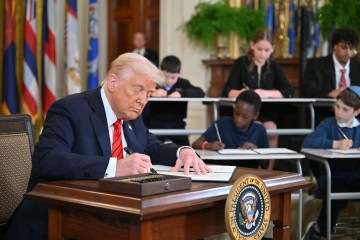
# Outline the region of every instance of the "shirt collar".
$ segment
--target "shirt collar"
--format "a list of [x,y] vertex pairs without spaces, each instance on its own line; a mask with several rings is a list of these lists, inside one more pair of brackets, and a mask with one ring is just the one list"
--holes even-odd
[[103,86],[101,89],[101,96],[105,111],[107,122],[108,126],[110,127],[117,119],[117,118],[111,107],[107,98],[104,91]]
[[335,55],[335,53],[333,53],[333,59],[335,66],[335,70],[339,71],[343,69],[346,69],[347,74],[349,72],[349,68],[350,60],[348,60],[345,66],[342,66],[337,59]]
[[134,49],[133,52],[136,53],[137,53],[143,56],[145,55],[145,48],[144,47],[139,49]]
[[348,126],[344,123],[341,123],[337,122],[338,126],[342,128],[345,127],[350,128],[354,128],[359,126],[360,124],[360,123],[357,118],[354,117],[352,122],[350,126]]

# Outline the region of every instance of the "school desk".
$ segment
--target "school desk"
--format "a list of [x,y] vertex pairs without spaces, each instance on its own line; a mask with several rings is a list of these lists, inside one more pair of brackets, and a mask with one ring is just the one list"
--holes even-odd
[[331,213],[331,200],[342,199],[360,199],[360,192],[353,192],[331,193],[331,170],[329,165],[327,159],[337,159],[337,160],[346,162],[346,159],[360,159],[360,152],[357,154],[345,154],[337,153],[323,149],[318,149],[303,148],[301,151],[307,159],[319,162],[323,164],[325,168],[326,172],[326,199],[327,206],[326,213],[327,217],[326,222],[327,227],[326,234],[330,239],[331,235],[331,231],[330,227],[331,223],[330,221]]

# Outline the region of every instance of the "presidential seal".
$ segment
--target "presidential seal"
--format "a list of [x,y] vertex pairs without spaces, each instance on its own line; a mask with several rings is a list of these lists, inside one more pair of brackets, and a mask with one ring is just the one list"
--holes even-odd
[[233,185],[227,198],[225,210],[225,220],[227,231],[232,239],[249,240],[258,240],[262,238],[265,233],[269,223],[271,210],[270,196],[265,184],[258,176],[252,175],[244,175],[236,181]]

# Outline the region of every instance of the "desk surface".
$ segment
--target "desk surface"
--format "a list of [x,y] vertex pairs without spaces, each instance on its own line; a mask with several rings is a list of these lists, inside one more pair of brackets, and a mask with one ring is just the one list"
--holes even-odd
[[307,155],[310,155],[326,159],[349,159],[360,158],[360,153],[358,154],[344,154],[328,151],[325,149],[316,149],[305,148],[301,149],[301,152]]
[[[277,103],[333,103],[337,100],[336,99],[328,98],[262,98],[261,100],[262,102]],[[219,98],[220,103],[223,102],[235,102],[236,99],[234,98]]]
[[234,174],[230,183],[225,183],[193,182],[190,190],[186,190],[149,196],[141,197],[105,192],[99,190],[98,181],[94,180],[72,180],[52,182],[37,185],[34,190],[26,194],[26,198],[30,198],[45,201],[48,203],[54,203],[62,205],[78,205],[82,207],[88,207],[101,209],[111,211],[118,211],[134,215],[139,215],[143,219],[151,218],[157,216],[168,214],[174,210],[179,211],[185,211],[189,204],[194,205],[205,205],[212,201],[226,198],[230,190],[232,183],[239,177],[245,174],[254,174],[262,177],[271,194],[284,191],[292,191],[301,188],[306,188],[312,184],[304,180],[303,176],[297,173],[291,173],[276,171],[269,171],[245,168],[238,168]]
[[187,97],[181,98],[183,97],[177,98],[159,97],[150,97],[149,100],[150,102],[154,101],[155,102],[159,101],[157,102],[207,102],[211,103],[214,102],[218,102],[219,100],[219,98],[211,98],[207,97],[201,98],[191,98]]
[[197,239],[225,232],[224,215],[225,202],[234,181],[240,176],[247,174],[254,174],[263,179],[270,193],[271,199],[271,218],[274,222],[274,240],[289,239],[290,235],[290,215],[291,191],[309,187],[311,183],[306,181],[300,174],[244,168],[238,168],[234,174],[230,183],[210,183],[192,182],[192,189],[143,197],[137,197],[100,191],[98,187],[98,181],[93,180],[85,181],[70,180],[38,184],[33,191],[27,193],[25,197],[49,203],[49,239],[61,239],[65,237],[79,239],[183,239]]
[[302,159],[306,157],[302,154],[297,153],[291,154],[251,154],[247,155],[243,154],[221,154],[216,151],[204,150],[195,150],[200,156],[202,159],[207,160],[266,160],[279,159],[277,160],[284,159]]

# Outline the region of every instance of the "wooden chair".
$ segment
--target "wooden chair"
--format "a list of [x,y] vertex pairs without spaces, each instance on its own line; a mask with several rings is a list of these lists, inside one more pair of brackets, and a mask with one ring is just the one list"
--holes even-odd
[[28,115],[11,115],[9,116],[0,116],[0,193],[0,235],[4,232],[7,223],[14,211],[21,201],[25,192],[26,192],[32,166],[31,159],[34,148],[33,127],[32,129],[31,117]]

